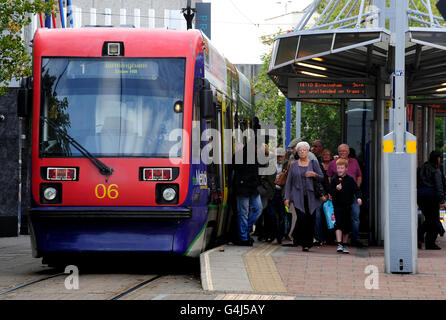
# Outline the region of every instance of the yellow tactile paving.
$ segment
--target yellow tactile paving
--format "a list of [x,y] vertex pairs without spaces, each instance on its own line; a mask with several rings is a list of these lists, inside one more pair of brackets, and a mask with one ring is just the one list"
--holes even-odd
[[288,292],[282,280],[274,262],[271,256],[273,252],[280,248],[280,246],[264,243],[246,253],[243,257],[248,275],[253,289],[256,292]]
[[294,300],[295,298],[294,296],[276,295],[268,295],[248,294],[221,294],[216,297],[215,300]]

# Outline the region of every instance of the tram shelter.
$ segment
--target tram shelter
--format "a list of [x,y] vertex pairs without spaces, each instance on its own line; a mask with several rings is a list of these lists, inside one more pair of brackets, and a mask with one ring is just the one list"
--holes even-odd
[[[365,164],[363,183],[366,191],[366,213],[362,210],[361,225],[367,224],[369,244],[382,244],[391,231],[385,227],[404,219],[412,221],[405,226],[395,227],[398,234],[411,233],[394,237],[394,253],[406,250],[408,259],[412,259],[414,265],[403,268],[403,259],[399,259],[401,273],[416,273],[416,248],[413,243],[416,238],[416,166],[427,159],[429,152],[435,148],[435,116],[446,113],[446,36],[445,21],[434,13],[429,1],[417,7],[412,0],[394,1],[377,0],[373,1],[346,1],[341,5],[336,0],[330,0],[318,18],[314,18],[321,1],[315,0],[309,7],[294,31],[275,38],[268,74],[282,93],[291,101],[301,101],[307,99],[340,98],[343,141],[355,149]],[[402,163],[407,155],[407,166],[398,167],[398,160],[389,160],[388,153],[400,154]],[[404,208],[404,198],[409,203],[407,215],[389,212],[389,208]],[[402,187],[395,191],[391,184],[403,176],[407,179],[399,182]],[[398,142],[389,137],[394,133],[402,142],[401,150],[396,150]],[[397,136],[401,128],[404,136]],[[410,241],[410,247],[402,248]]]

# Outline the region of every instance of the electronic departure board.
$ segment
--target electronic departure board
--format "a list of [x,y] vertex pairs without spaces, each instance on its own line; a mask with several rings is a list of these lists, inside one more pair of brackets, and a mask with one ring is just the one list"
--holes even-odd
[[369,80],[365,79],[340,79],[336,81],[318,80],[310,81],[307,79],[289,78],[288,83],[288,99],[322,98],[375,98],[375,89],[374,85],[369,83]]

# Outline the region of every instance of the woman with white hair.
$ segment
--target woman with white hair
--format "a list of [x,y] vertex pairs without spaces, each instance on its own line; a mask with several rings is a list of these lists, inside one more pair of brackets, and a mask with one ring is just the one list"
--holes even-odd
[[304,251],[308,251],[313,244],[314,220],[314,213],[316,209],[320,204],[321,200],[316,196],[314,187],[315,181],[323,182],[324,177],[317,160],[311,160],[307,157],[311,146],[306,142],[302,141],[297,144],[296,148],[299,159],[291,164],[285,188],[285,206],[289,206],[292,201],[296,212],[297,218],[296,225],[293,231],[293,246],[301,245]]

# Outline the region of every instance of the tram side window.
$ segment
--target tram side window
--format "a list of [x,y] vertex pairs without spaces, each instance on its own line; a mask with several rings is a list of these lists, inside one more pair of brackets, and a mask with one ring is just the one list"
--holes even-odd
[[201,153],[202,147],[203,147],[201,139],[202,131],[199,103],[199,96],[197,92],[194,95],[193,105],[192,122],[192,157],[193,161],[192,163],[196,164],[200,163]]

